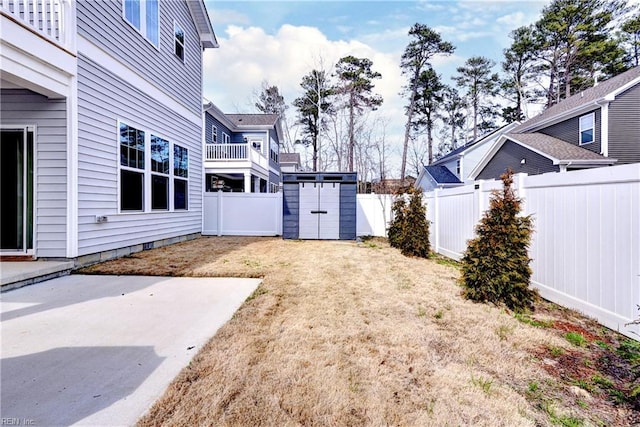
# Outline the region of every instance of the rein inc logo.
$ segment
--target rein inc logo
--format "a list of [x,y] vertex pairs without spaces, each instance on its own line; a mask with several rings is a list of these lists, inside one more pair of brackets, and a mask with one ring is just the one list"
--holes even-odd
[[27,418],[16,418],[18,417],[10,418],[6,418],[2,417],[4,418],[0,418],[0,425],[15,426],[34,426],[36,425],[35,420]]

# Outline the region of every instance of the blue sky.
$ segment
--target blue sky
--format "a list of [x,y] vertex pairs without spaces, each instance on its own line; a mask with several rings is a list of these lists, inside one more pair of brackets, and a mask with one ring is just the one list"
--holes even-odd
[[[435,58],[432,65],[442,75],[445,83],[452,84],[451,74],[470,57],[476,55],[486,56],[496,61],[498,71],[503,49],[509,46],[509,32],[518,27],[534,22],[539,18],[541,9],[550,1],[269,1],[205,1],[220,44],[220,49],[208,50],[205,54],[205,74],[204,89],[205,97],[214,102],[225,112],[252,112],[254,94],[259,91],[262,80],[278,85],[289,103],[300,95],[299,84],[303,75],[320,66],[330,69],[341,56],[350,55],[370,58],[373,62],[373,68],[384,76],[376,84],[376,91],[386,99],[379,113],[392,122],[389,130],[395,139],[401,139],[404,120],[403,110],[404,100],[398,95],[406,81],[399,71],[400,56],[409,40],[407,33],[412,24],[418,22],[428,25],[457,47],[455,53],[448,57]],[[291,123],[294,113],[289,112]]]

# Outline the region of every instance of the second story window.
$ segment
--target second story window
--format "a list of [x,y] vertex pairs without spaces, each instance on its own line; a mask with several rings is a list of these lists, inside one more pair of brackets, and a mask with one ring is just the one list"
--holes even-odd
[[158,0],[123,0],[124,6],[124,18],[134,27],[151,43],[158,48],[159,44],[159,4]]
[[214,144],[218,142],[218,130],[216,125],[212,125],[212,143],[214,143]]
[[178,24],[174,22],[174,43],[175,47],[174,51],[176,56],[184,63],[185,57],[185,36],[184,32]]
[[460,159],[457,159],[456,164],[456,174],[460,179],[461,165]]
[[594,142],[594,130],[595,114],[591,113],[580,117],[579,122],[580,141],[580,145],[588,144]]
[[230,136],[227,134],[223,132],[223,143],[230,143]]

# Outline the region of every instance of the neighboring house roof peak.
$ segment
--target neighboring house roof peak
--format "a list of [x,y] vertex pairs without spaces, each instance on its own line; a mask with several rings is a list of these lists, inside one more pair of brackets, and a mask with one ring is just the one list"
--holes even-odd
[[425,169],[434,180],[439,184],[461,184],[461,181],[446,167],[442,165],[429,165],[424,167]]
[[228,119],[237,126],[271,126],[275,125],[278,119],[278,114],[224,114]]
[[592,161],[609,163],[613,163],[617,160],[605,157],[597,153],[561,140],[557,138],[541,133],[524,133],[520,134],[514,133],[504,135],[515,142],[525,146],[557,162],[564,163],[574,161],[582,162],[585,161]]

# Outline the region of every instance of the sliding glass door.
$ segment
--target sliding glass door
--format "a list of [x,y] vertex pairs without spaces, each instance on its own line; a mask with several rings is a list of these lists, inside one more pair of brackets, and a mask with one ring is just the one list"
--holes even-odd
[[22,254],[30,252],[33,248],[33,131],[28,128],[2,128],[0,138],[0,252],[4,254]]

